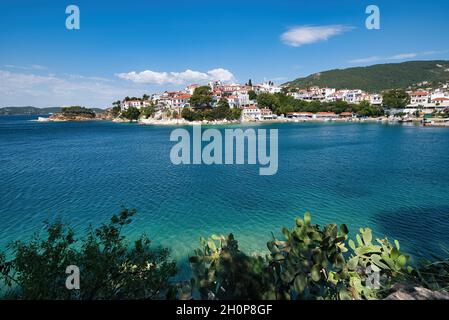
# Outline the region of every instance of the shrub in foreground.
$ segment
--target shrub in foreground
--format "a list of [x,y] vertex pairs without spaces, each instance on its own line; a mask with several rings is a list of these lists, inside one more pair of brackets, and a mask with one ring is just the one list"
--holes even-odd
[[268,255],[251,257],[244,254],[238,250],[237,243],[232,235],[227,237],[214,236],[208,240],[202,240],[202,246],[190,260],[194,273],[193,284],[198,287],[202,298],[235,299],[246,298],[261,299],[340,299],[344,300],[361,299],[378,299],[385,295],[395,282],[403,279],[412,269],[406,267],[408,257],[401,252],[397,240],[393,246],[387,239],[378,239],[373,243],[371,229],[360,229],[360,233],[356,236],[356,242],[348,238],[348,228],[344,225],[339,226],[332,224],[321,227],[311,223],[310,214],[306,213],[304,219],[296,218],[296,225],[292,230],[282,229],[283,239],[274,238],[267,244],[269,251]]
[[[130,223],[135,211],[124,209],[117,215],[113,215],[110,222],[95,229],[90,229],[84,239],[77,240],[73,231],[60,222],[46,225],[46,238],[42,239],[38,234],[28,243],[17,241],[10,246],[14,258],[6,262],[5,255],[0,254],[0,278],[6,286],[6,293],[5,298],[16,299],[155,299],[165,298],[170,292],[171,286],[170,280],[176,273],[176,263],[169,259],[169,250],[164,248],[151,248],[149,239],[143,235],[132,244],[128,243],[122,233],[122,229]],[[67,290],[65,284],[67,278],[66,269],[70,265],[76,265],[80,270],[81,281],[80,290]]]
[[[177,271],[176,263],[170,259],[168,248],[152,247],[149,239],[144,235],[132,243],[128,242],[121,232],[130,223],[135,211],[124,209],[119,214],[112,216],[111,221],[95,229],[90,228],[87,234],[80,240],[76,239],[73,230],[60,222],[46,225],[46,236],[42,237],[38,234],[29,242],[16,241],[10,245],[12,260],[7,260],[5,254],[0,253],[0,291],[6,299],[159,299],[170,298],[231,299],[275,299],[279,300],[308,299],[355,300],[364,299],[380,299],[386,296],[396,282],[418,284],[434,290],[447,290],[449,281],[449,261],[426,263],[415,270],[407,266],[409,257],[402,253],[398,241],[391,243],[386,239],[373,240],[371,229],[360,229],[354,240],[350,239],[347,225],[328,224],[322,227],[311,222],[310,213],[296,220],[293,229],[283,229],[280,239],[274,236],[267,244],[266,254],[248,255],[239,250],[238,243],[231,233],[228,237],[215,235],[208,239],[201,239],[201,245],[189,259],[192,270],[190,286],[173,281]],[[76,265],[80,268],[81,290],[67,290],[65,284],[67,277],[65,270],[68,265]]]

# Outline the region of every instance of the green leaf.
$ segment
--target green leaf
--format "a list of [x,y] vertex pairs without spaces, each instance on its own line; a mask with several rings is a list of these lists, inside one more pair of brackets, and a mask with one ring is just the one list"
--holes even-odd
[[390,270],[390,267],[381,261],[381,257],[378,255],[375,254],[371,256],[371,258],[374,264],[379,267],[386,270]]
[[394,240],[395,245],[398,251],[400,250],[400,245],[398,240]]
[[351,238],[348,242],[349,247],[353,250],[357,249],[356,248],[356,247],[354,242]]
[[304,215],[304,221],[306,225],[309,225],[311,221],[311,216],[309,212],[306,212]]
[[397,262],[401,269],[407,262],[407,257],[403,255],[401,255],[397,258],[396,262],[397,260]]
[[347,265],[349,269],[350,270],[352,271],[356,269],[359,261],[359,258],[356,256],[348,260]]
[[393,260],[395,260],[399,257],[400,253],[396,248],[394,248],[391,250],[391,254],[390,255]]
[[346,289],[342,288],[339,292],[339,296],[341,300],[352,300],[352,296],[350,294]]
[[312,280],[316,282],[320,281],[321,277],[321,273],[320,266],[318,265],[314,265],[311,270],[311,274]]
[[208,247],[213,251],[216,251],[217,249],[214,241],[213,240],[209,240],[207,243]]
[[366,228],[362,234],[363,240],[365,244],[366,245],[370,245],[372,240],[372,233],[371,229],[367,228]]
[[213,240],[217,240],[218,241],[223,239],[223,236],[215,235],[217,234],[212,234],[210,238]]
[[348,228],[346,224],[342,224],[341,226],[340,224],[340,230],[341,234],[346,235],[350,232],[349,231]]
[[305,275],[301,273],[297,276],[296,276],[294,283],[294,289],[299,293],[303,293],[304,290],[307,284],[307,281]]
[[357,239],[358,246],[363,246],[364,245],[359,234],[356,235],[356,241]]
[[290,238],[290,233],[288,229],[287,228],[283,228],[282,231],[283,234],[286,239],[289,240]]

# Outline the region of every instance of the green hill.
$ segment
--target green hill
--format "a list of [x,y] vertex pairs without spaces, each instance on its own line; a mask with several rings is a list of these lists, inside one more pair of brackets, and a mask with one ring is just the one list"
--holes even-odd
[[437,61],[415,61],[393,64],[382,64],[365,67],[359,67],[344,69],[337,69],[313,74],[303,78],[299,78],[283,85],[298,88],[306,88],[311,86],[330,87],[341,89],[361,89],[370,92],[379,92],[383,90],[397,88],[408,88],[424,81],[429,81],[434,87],[442,82],[444,83],[449,82],[449,61],[439,60]]
[[[55,107],[39,108],[29,106],[26,106],[22,107],[6,107],[0,108],[0,115],[46,115],[54,113],[61,112],[63,108],[59,107]],[[102,113],[106,111],[104,109],[94,108],[90,108],[96,113]]]

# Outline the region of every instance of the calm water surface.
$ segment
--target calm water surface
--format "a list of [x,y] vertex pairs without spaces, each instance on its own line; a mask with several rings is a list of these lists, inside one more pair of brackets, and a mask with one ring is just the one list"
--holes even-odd
[[257,128],[279,128],[279,172],[273,176],[259,176],[257,166],[226,165],[218,166],[176,166],[171,164],[169,154],[172,144],[168,139],[173,127],[142,126],[107,122],[39,123],[31,121],[33,117],[7,116],[0,119],[0,249],[11,241],[26,238],[43,227],[42,221],[61,217],[80,231],[106,221],[123,206],[138,209],[135,221],[127,230],[128,236],[137,236],[145,231],[156,244],[171,247],[173,256],[183,262],[198,244],[198,237],[233,232],[244,251],[263,251],[272,231],[278,232],[282,226],[292,226],[295,217],[309,210],[314,221],[321,224],[332,222],[347,223],[353,235],[359,227],[370,226],[378,237],[386,236],[400,240],[403,248],[417,258],[442,255],[449,244],[449,129],[411,126],[371,124],[296,124],[262,125]]

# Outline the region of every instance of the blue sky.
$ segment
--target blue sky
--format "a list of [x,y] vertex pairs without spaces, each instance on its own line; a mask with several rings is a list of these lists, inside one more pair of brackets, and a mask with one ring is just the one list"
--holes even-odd
[[[1,0],[0,5],[0,106],[20,105],[51,106],[78,104],[94,107],[108,107],[112,101],[125,96],[182,88],[189,83],[203,82],[215,78],[231,81],[245,82],[250,78],[255,82],[270,80],[280,83],[323,70],[380,63],[449,58],[449,18],[449,3],[443,0],[415,1],[366,1],[356,0],[334,1],[262,1],[92,1],[19,1]],[[369,30],[365,28],[366,8],[370,3],[380,7],[381,30]],[[65,29],[66,6],[76,4],[80,10],[80,30]]]

